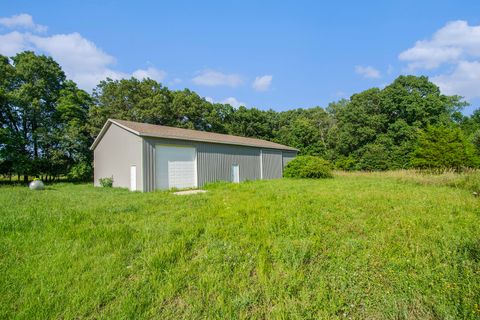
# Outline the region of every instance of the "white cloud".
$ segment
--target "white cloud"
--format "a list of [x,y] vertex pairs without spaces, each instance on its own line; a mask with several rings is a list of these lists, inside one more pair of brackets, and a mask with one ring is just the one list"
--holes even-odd
[[355,72],[360,75],[361,75],[365,78],[380,78],[381,76],[380,71],[370,66],[356,66],[355,68]]
[[31,49],[29,46],[24,34],[16,31],[6,34],[0,36],[0,54],[8,56],[12,56],[19,52],[26,50]]
[[436,83],[444,94],[451,95],[459,94],[467,98],[467,99],[480,98],[480,61],[460,61],[452,73],[440,75],[431,78],[432,82]]
[[161,82],[164,80],[167,75],[168,74],[164,71],[153,67],[149,67],[146,69],[139,69],[133,72],[132,76],[138,79],[144,79],[148,78]]
[[192,79],[193,83],[197,85],[210,86],[225,86],[236,87],[243,84],[243,80],[241,76],[237,74],[227,74],[217,71],[208,69],[203,71]]
[[399,59],[408,63],[408,68],[410,71],[418,69],[429,70],[435,70],[433,75],[430,79],[440,87],[442,93],[450,95],[461,95],[468,99],[479,98],[480,94],[480,49],[480,25],[475,26],[471,26],[465,21],[459,20],[448,23],[433,34],[431,39],[425,40],[417,41],[413,47],[399,54]]
[[428,69],[433,69],[439,67],[443,63],[456,60],[461,57],[462,51],[460,48],[434,48],[428,45],[427,43],[417,42],[414,48],[409,49],[403,52],[399,56],[400,60],[406,61],[410,61],[408,65],[410,70],[413,70],[421,68]]
[[[51,56],[61,65],[67,76],[76,82],[80,88],[89,90],[95,87],[101,80],[105,80],[107,77],[115,80],[133,76],[141,79],[149,77],[157,81],[162,81],[166,76],[166,72],[151,66],[146,69],[139,69],[130,74],[128,73],[116,70],[112,67],[116,64],[116,59],[99,48],[91,41],[83,37],[78,33],[62,34],[58,34],[47,36],[32,34],[28,32],[14,31],[6,34],[0,35],[0,54],[8,56],[12,56],[19,52],[26,50],[30,50],[46,54]],[[9,22],[13,27],[17,26],[13,22]]]
[[480,26],[469,26],[466,21],[459,20],[448,23],[434,34],[430,40],[425,40],[417,41],[414,46],[399,54],[399,59],[408,62],[408,65],[411,70],[418,69],[434,69],[445,63],[455,63],[469,57],[480,57]]
[[262,76],[257,76],[254,81],[252,85],[253,88],[258,91],[265,91],[269,89],[273,78],[272,75],[266,75]]
[[127,73],[121,72],[113,69],[110,67],[116,63],[116,59],[99,48],[94,43],[83,37],[78,33],[72,33],[70,34],[60,34],[49,36],[26,35],[26,39],[33,45],[36,50],[46,53],[54,58],[62,67],[67,75],[75,81],[80,87],[90,89],[96,86],[102,80],[107,78],[118,79],[130,77]]
[[229,97],[225,99],[218,101],[215,100],[211,97],[207,97],[209,96],[205,97],[205,100],[211,103],[217,103],[226,104],[230,104],[232,107],[237,108],[241,106],[247,106],[247,104],[238,100],[234,97]]
[[28,14],[19,14],[9,17],[0,17],[0,25],[1,25],[8,28],[20,28],[32,30],[36,32],[45,32],[47,31],[47,27],[39,24],[34,23],[32,16]]
[[232,107],[237,108],[241,106],[246,106],[246,103],[238,100],[234,97],[229,97],[225,99],[220,103],[226,104],[230,104]]
[[50,54],[61,64],[76,72],[80,72],[82,70],[90,72],[96,71],[116,62],[115,58],[112,56],[107,54],[92,42],[84,38],[78,33],[72,33],[70,34],[59,34],[45,37],[39,36],[27,36],[27,39],[40,50]]

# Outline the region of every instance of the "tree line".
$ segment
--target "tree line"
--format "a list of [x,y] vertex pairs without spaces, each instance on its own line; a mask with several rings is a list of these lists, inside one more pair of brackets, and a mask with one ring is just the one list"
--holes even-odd
[[26,51],[11,57],[0,56],[0,175],[26,180],[35,175],[47,180],[65,177],[74,180],[87,180],[92,178],[92,154],[89,147],[108,118],[121,119],[265,139],[298,148],[301,154],[319,156],[329,161],[337,168],[347,170],[386,170],[406,168],[451,168],[478,167],[480,151],[480,109],[470,116],[464,116],[461,111],[467,104],[460,96],[443,96],[437,86],[423,76],[400,76],[383,89],[372,88],[330,104],[326,107],[299,108],[281,112],[242,107],[235,108],[228,104],[210,103],[191,90],[171,90],[152,79],[105,79],[89,94],[66,77],[59,64],[50,57]]

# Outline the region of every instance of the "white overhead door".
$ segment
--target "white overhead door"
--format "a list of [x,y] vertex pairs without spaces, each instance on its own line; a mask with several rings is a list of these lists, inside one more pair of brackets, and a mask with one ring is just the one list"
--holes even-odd
[[178,188],[180,189],[197,187],[196,156],[196,149],[192,147],[164,146],[158,145],[156,148],[156,189],[163,189]]

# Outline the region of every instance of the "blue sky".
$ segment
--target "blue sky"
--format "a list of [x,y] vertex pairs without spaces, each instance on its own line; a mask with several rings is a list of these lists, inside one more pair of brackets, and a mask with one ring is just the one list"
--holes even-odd
[[172,89],[190,88],[210,100],[265,109],[285,110],[300,107],[325,106],[330,102],[374,86],[383,87],[400,74],[424,74],[429,76],[448,94],[456,93],[465,96],[473,105],[466,114],[480,104],[480,1],[230,1],[17,1],[2,2],[0,9],[0,54],[10,55],[26,48],[51,55],[62,65],[68,76],[88,91],[101,79],[107,76],[114,78],[134,76],[155,78]]

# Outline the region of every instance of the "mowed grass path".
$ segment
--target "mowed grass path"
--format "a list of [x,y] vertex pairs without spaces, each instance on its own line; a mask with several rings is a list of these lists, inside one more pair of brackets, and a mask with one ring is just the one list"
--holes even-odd
[[22,187],[0,187],[0,318],[157,318],[161,319],[198,318],[363,318],[376,319],[480,318],[480,202],[467,191],[448,187],[426,186],[375,176],[344,176],[328,180],[283,180],[211,185],[207,194],[180,197],[167,192],[133,193],[123,190],[95,188],[89,185],[57,184],[37,193]]

